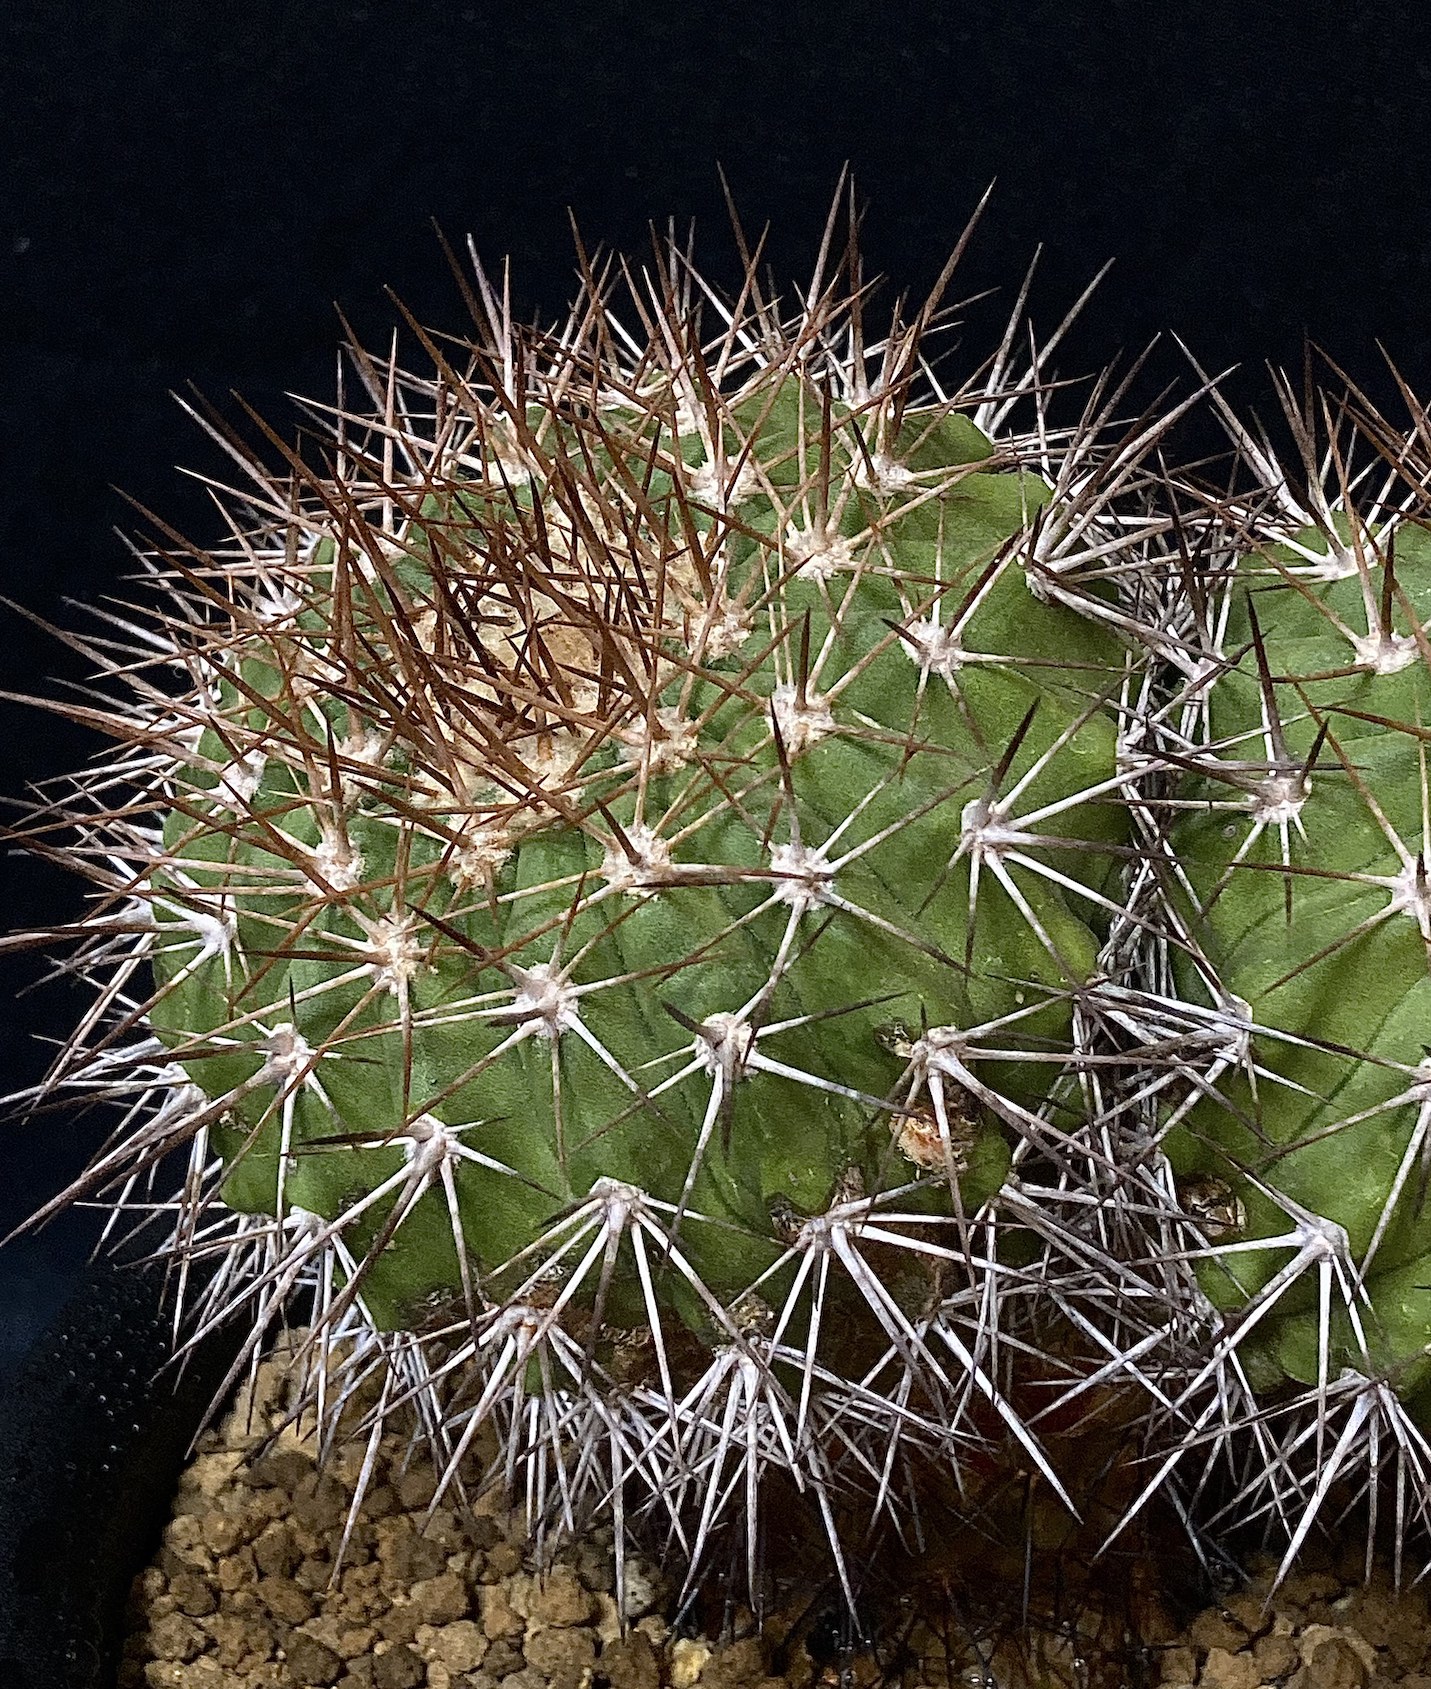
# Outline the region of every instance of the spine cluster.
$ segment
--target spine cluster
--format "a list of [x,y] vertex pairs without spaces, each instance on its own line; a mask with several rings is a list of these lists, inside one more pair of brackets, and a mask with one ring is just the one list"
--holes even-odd
[[[757,1580],[765,1497],[792,1484],[815,1510],[852,1603],[851,1541],[881,1521],[914,1540],[935,1473],[975,1516],[1017,1471],[1112,1538],[1161,1495],[1198,1531],[1253,1521],[1278,1534],[1287,1558],[1350,1501],[1402,1546],[1431,1503],[1424,1342],[1431,1305],[1431,1060],[1427,1054],[1431,566],[1424,417],[1398,435],[1360,398],[1284,397],[1295,469],[1223,409],[1247,487],[1219,493],[1162,465],[1179,408],[1129,421],[1106,375],[1069,426],[1054,426],[1049,345],[1023,347],[1022,302],[979,374],[950,389],[929,353],[959,249],[917,315],[872,333],[854,232],[839,256],[833,214],[814,279],[792,312],[748,255],[740,296],[723,300],[672,240],[639,277],[582,259],[582,296],[558,329],[524,329],[475,259],[470,341],[443,341],[409,321],[428,373],[348,347],[347,391],[273,464],[212,422],[249,484],[222,492],[230,538],[202,550],[167,532],[141,558],[148,594],[92,644],[113,702],[84,713],[118,748],[12,831],[36,850],[66,849],[96,890],[69,965],[97,997],[38,1092],[118,1103],[123,1126],[58,1205],[96,1197],[211,1273],[189,1286],[190,1335],[245,1319],[242,1371],[299,1295],[314,1297],[306,1373],[326,1448],[347,1405],[379,1378],[361,1435],[409,1409],[458,1497],[493,1481],[525,1485],[535,1529],[576,1529],[600,1511],[672,1543],[696,1577],[729,1535]],[[155,1194],[159,1167],[185,1162],[175,1194]]]

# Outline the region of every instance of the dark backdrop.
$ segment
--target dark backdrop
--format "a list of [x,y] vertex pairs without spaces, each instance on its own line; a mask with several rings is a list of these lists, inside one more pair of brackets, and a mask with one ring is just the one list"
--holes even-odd
[[[805,273],[843,161],[871,206],[864,237],[871,265],[914,290],[928,285],[986,185],[998,184],[957,292],[1015,287],[1037,242],[1046,243],[1033,310],[1045,330],[1107,257],[1117,259],[1061,366],[1069,374],[1174,329],[1210,368],[1241,362],[1228,391],[1271,410],[1262,359],[1297,365],[1307,331],[1380,399],[1393,396],[1376,338],[1422,393],[1431,393],[1431,34],[1419,5],[1056,3],[669,3],[665,0],[504,0],[243,0],[163,5],[154,0],[8,0],[0,24],[0,592],[44,617],[76,622],[63,600],[113,591],[128,559],[112,528],[136,525],[111,483],[202,541],[219,533],[202,490],[172,466],[220,471],[221,462],[167,395],[191,379],[233,417],[232,388],[287,427],[286,391],[330,395],[339,304],[367,339],[386,336],[389,285],[422,317],[457,330],[463,310],[429,224],[475,239],[490,261],[512,253],[521,314],[559,315],[571,293],[570,206],[588,241],[641,248],[649,219],[696,218],[706,269],[734,274],[716,165],[723,165],[747,225],[775,224],[771,253],[782,279]],[[56,1308],[100,1225],[83,1211],[0,1251],[0,1372]],[[56,1115],[34,1124],[0,1121],[0,1234],[73,1176],[101,1137],[100,1124]],[[82,998],[65,984],[14,994],[40,977],[37,960],[7,958],[0,969],[0,1090],[32,1083]],[[55,717],[0,703],[0,794],[77,765],[98,743]],[[84,678],[84,664],[10,611],[0,611],[0,687],[22,693]],[[57,870],[0,860],[0,927],[74,915],[81,892]],[[996,304],[971,314],[970,353],[981,358],[999,318]],[[1190,375],[1166,340],[1143,386]],[[1194,429],[1189,450],[1217,443]]]

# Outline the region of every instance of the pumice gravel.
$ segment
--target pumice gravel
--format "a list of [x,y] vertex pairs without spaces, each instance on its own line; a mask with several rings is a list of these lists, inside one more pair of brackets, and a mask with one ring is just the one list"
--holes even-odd
[[704,1635],[679,1612],[678,1578],[641,1559],[627,1565],[624,1619],[616,1604],[610,1528],[558,1548],[543,1568],[533,1560],[523,1512],[491,1504],[464,1524],[450,1509],[427,1515],[437,1476],[429,1459],[394,1433],[387,1434],[340,1572],[334,1573],[358,1466],[350,1451],[318,1472],[311,1437],[292,1416],[296,1396],[287,1363],[307,1334],[298,1330],[267,1358],[185,1470],[157,1557],[134,1581],[118,1689],[293,1689],[308,1684],[357,1689],[668,1689],[874,1689],[983,1684],[1018,1689],[1129,1683],[1221,1689],[1372,1689],[1431,1685],[1431,1631],[1423,1586],[1396,1591],[1384,1564],[1366,1582],[1360,1553],[1322,1555],[1274,1589],[1275,1561],[1265,1560],[1238,1586],[1179,1626],[1156,1600],[1141,1609],[1137,1636],[1112,1611],[1086,1604],[1074,1621],[1003,1631],[979,1613],[953,1611],[926,1587],[920,1609],[890,1601],[864,1639],[811,1628],[804,1592],[759,1623],[749,1609],[730,1607],[721,1630]]

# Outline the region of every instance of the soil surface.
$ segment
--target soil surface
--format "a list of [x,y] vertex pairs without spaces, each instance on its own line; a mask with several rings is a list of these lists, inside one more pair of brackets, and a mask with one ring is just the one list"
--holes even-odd
[[1173,1620],[1170,1600],[1141,1600],[1134,1634],[1123,1612],[1083,1604],[1077,1619],[1031,1627],[978,1622],[934,1583],[887,1604],[864,1644],[842,1632],[836,1602],[805,1599],[761,1621],[736,1603],[677,1614],[677,1584],[649,1562],[628,1562],[625,1625],[617,1608],[610,1532],[569,1545],[537,1566],[522,1519],[496,1499],[479,1501],[467,1521],[443,1507],[421,1528],[435,1489],[435,1471],[396,1434],[387,1439],[339,1566],[338,1551],[365,1450],[351,1443],[318,1472],[312,1446],[290,1423],[281,1368],[270,1358],[221,1424],[205,1433],[180,1485],[158,1555],[134,1582],[119,1689],[587,1689],[1029,1689],[1176,1688],[1431,1689],[1431,1634],[1424,1585],[1397,1591],[1384,1567],[1365,1580],[1360,1545],[1313,1555],[1272,1594],[1272,1562],[1254,1564],[1249,1578],[1186,1623]]

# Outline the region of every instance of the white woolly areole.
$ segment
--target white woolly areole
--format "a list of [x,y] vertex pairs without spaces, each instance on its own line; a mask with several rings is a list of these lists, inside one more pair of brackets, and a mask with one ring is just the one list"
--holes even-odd
[[787,557],[796,564],[800,575],[822,582],[839,572],[851,569],[855,563],[851,541],[845,536],[829,533],[819,528],[799,529],[792,526],[787,528],[785,536],[785,549]]
[[462,1146],[456,1130],[429,1113],[423,1113],[409,1124],[402,1135],[405,1161],[422,1172],[427,1172],[453,1156]]
[[157,1126],[167,1122],[184,1120],[190,1117],[207,1114],[211,1106],[210,1100],[205,1092],[189,1078],[182,1066],[177,1063],[165,1063],[155,1076],[159,1083],[170,1088],[162,1097],[151,1124]]
[[720,616],[712,618],[699,642],[700,654],[705,661],[718,661],[738,651],[748,640],[751,630],[751,620],[746,612],[727,604]]
[[685,481],[690,494],[701,502],[723,507],[755,496],[760,490],[760,482],[752,459],[748,457],[737,466],[737,458],[707,459],[698,465],[685,467]]
[[1420,655],[1420,648],[1414,636],[1395,634],[1384,629],[1362,636],[1353,637],[1352,642],[1357,667],[1379,675],[1395,674],[1416,663]]
[[386,742],[383,735],[375,729],[369,728],[337,739],[335,748],[339,757],[345,760],[358,762],[368,766],[379,766],[382,761]]
[[513,847],[510,834],[503,828],[487,824],[463,827],[459,835],[460,840],[447,859],[447,870],[450,878],[461,888],[479,884],[487,886],[511,855]]
[[984,797],[968,802],[961,812],[961,844],[966,850],[983,854],[996,854],[1005,849],[1024,842],[1017,829],[1003,825],[1004,812],[1000,805],[989,803]]
[[[191,931],[200,941],[200,960],[221,956],[227,961],[237,937],[237,922],[235,912],[222,905],[218,914],[205,908],[176,903],[164,898],[154,897],[152,901],[155,907],[171,913],[177,923]],[[145,916],[142,899],[134,906],[141,919]]]
[[476,469],[485,480],[500,484],[504,479],[515,485],[524,486],[534,471],[521,447],[502,432],[489,426],[485,431],[485,438],[472,440],[478,450],[460,453],[456,461],[468,469]]
[[1222,996],[1217,1006],[1217,1029],[1229,1035],[1216,1051],[1218,1059],[1237,1066],[1244,1065],[1250,1056],[1252,1041],[1252,1008],[1247,999],[1228,993]]
[[671,385],[677,396],[674,412],[675,431],[679,438],[687,439],[697,434],[704,438],[708,423],[706,413],[697,396],[691,379],[683,369],[681,375]]
[[282,1234],[291,1237],[297,1245],[320,1237],[329,1226],[329,1222],[320,1214],[296,1204],[286,1205],[281,1224]]
[[647,1194],[641,1187],[607,1176],[602,1176],[593,1181],[586,1200],[600,1203],[605,1209],[604,1222],[611,1232],[617,1234],[625,1231],[631,1220],[646,1204]]
[[[523,759],[531,771],[544,786],[551,787],[561,782],[586,748],[585,736],[567,727],[539,733],[531,753],[522,752]],[[579,793],[581,787],[571,787],[573,795]]]
[[[1226,665],[1223,659],[1214,653],[1204,655],[1190,664],[1185,654],[1180,662],[1187,675],[1187,682],[1182,691],[1182,697],[1187,703],[1202,698],[1225,671]],[[1177,654],[1173,652],[1174,661],[1178,660]]]
[[[1394,524],[1388,523],[1379,528],[1364,524],[1352,514],[1354,541],[1345,541],[1324,518],[1320,520],[1295,506],[1296,513],[1293,523],[1276,537],[1278,541],[1304,560],[1287,571],[1297,578],[1316,583],[1332,583],[1357,577],[1366,569],[1382,566],[1382,541],[1389,546],[1394,540]],[[1325,553],[1319,553],[1297,538],[1298,530],[1314,524],[1328,548]]]
[[771,852],[770,867],[775,877],[773,890],[777,899],[801,912],[832,900],[833,894],[833,870],[821,852],[798,843],[777,845]]
[[1323,559],[1303,567],[1295,568],[1289,572],[1303,579],[1318,583],[1333,583],[1356,576],[1360,573],[1357,557],[1354,550],[1339,543]]
[[529,968],[513,965],[511,971],[518,988],[511,1008],[524,1027],[529,1027],[535,1036],[553,1041],[578,1020],[576,988],[550,963],[538,963]]
[[[340,739],[335,748],[341,762],[376,769],[383,765],[385,757],[385,739],[377,731],[370,729]],[[350,768],[339,768],[339,795],[342,802],[349,803],[373,789],[357,770]]]
[[425,966],[422,942],[418,935],[418,918],[409,912],[398,916],[386,915],[366,925],[369,942],[367,953],[376,984],[394,993],[409,983]]
[[964,1065],[963,1058],[969,1043],[968,1034],[961,1028],[951,1024],[928,1027],[912,1045],[909,1059],[916,1072],[937,1071],[957,1076]]
[[305,601],[293,587],[284,581],[274,582],[265,582],[261,591],[255,593],[249,606],[251,613],[265,625],[275,626],[289,621],[305,608]]
[[1309,794],[1308,784],[1301,774],[1281,774],[1262,782],[1251,796],[1248,807],[1254,819],[1265,825],[1284,825],[1297,821]]
[[755,1032],[750,1023],[734,1013],[718,1012],[709,1016],[702,1024],[692,1046],[692,1052],[708,1075],[713,1076],[723,1073],[734,1079],[743,1076],[755,1044]]
[[314,867],[325,882],[337,891],[349,891],[362,882],[365,864],[362,855],[336,834],[325,831],[323,838],[312,854]]
[[312,1063],[314,1051],[290,1021],[277,1024],[269,1035],[258,1043],[258,1048],[266,1057],[258,1077],[259,1084],[289,1084]]
[[606,847],[600,872],[613,889],[624,892],[649,893],[670,881],[671,854],[668,843],[644,823],[634,823],[623,830],[630,849],[629,854],[618,839]]
[[[650,775],[658,776],[669,774],[686,765],[694,758],[699,740],[695,723],[684,717],[678,705],[656,709],[653,720],[642,717],[621,733],[621,753],[623,760],[645,768]],[[711,655],[708,644],[706,654]]]
[[1414,919],[1423,935],[1431,937],[1431,878],[1422,857],[1418,856],[1403,866],[1396,876],[1381,881],[1391,893],[1390,912],[1407,914]]
[[1023,572],[1025,585],[1031,596],[1040,604],[1049,605],[1056,601],[1049,584],[1054,572],[1038,560],[1030,558],[1025,560]]
[[262,780],[268,759],[261,749],[255,747],[220,771],[217,785],[209,795],[224,808],[236,812],[247,809]]
[[860,455],[853,469],[852,479],[856,486],[882,494],[890,494],[907,488],[917,481],[916,473],[881,450],[871,453],[868,462]]
[[802,703],[793,684],[783,684],[775,688],[771,700],[771,714],[788,755],[795,756],[835,731],[836,722],[826,697],[807,687]]
[[910,659],[917,663],[922,673],[938,675],[953,687],[955,674],[965,665],[966,655],[957,631],[930,618],[914,623],[907,631],[909,636],[900,645]]

